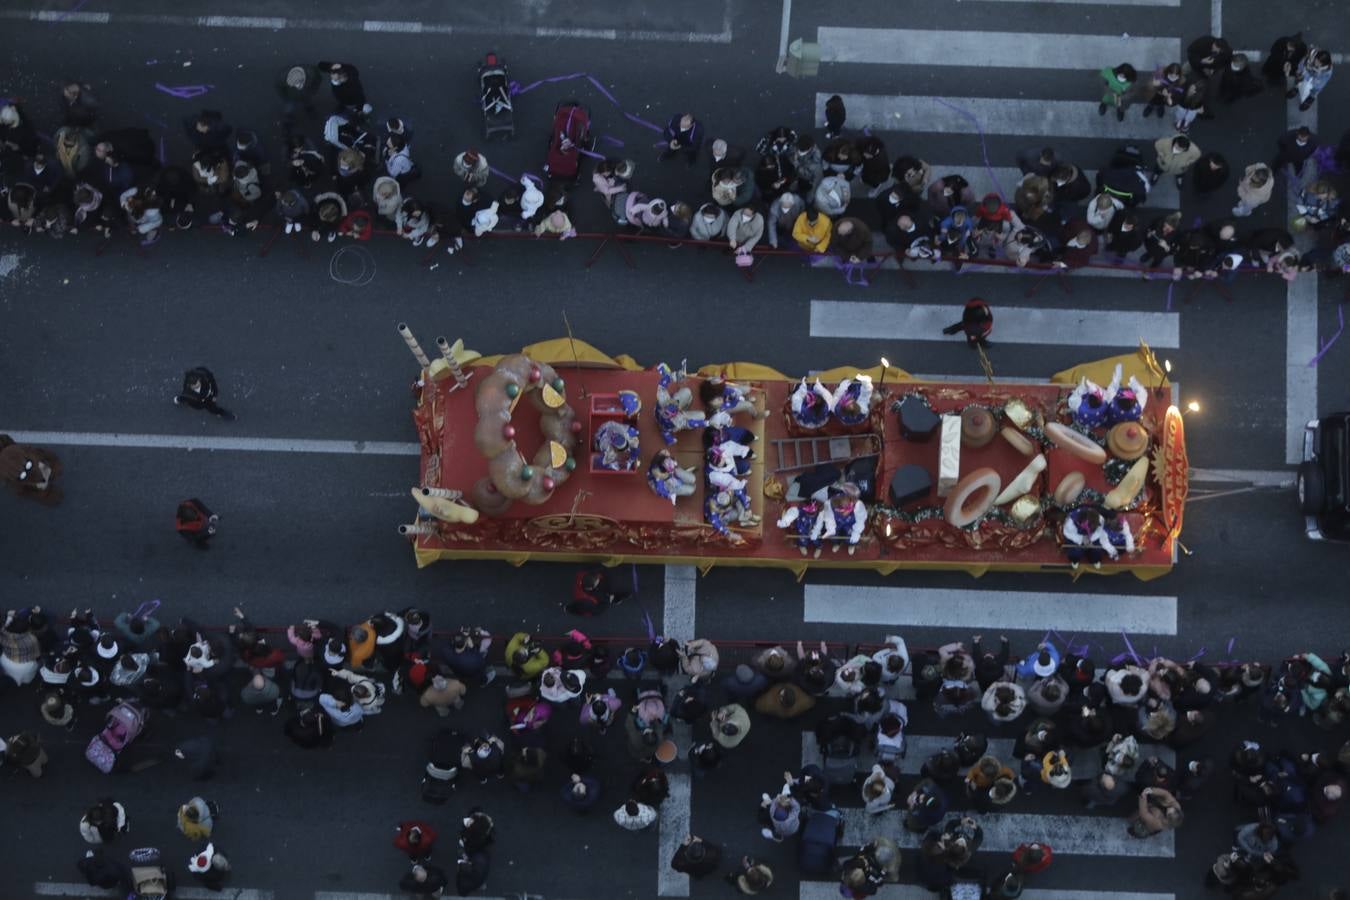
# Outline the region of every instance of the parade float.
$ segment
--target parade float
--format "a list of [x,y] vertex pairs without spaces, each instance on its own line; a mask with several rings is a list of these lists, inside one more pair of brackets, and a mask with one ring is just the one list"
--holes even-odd
[[1032,384],[983,380],[924,382],[895,367],[840,368],[792,377],[750,362],[707,365],[694,371],[607,354],[571,336],[539,343],[506,355],[484,356],[438,337],[439,355],[429,358],[405,324],[398,329],[419,364],[414,415],[421,451],[416,520],[398,530],[412,542],[418,566],[454,559],[666,564],[771,566],[801,574],[811,567],[866,569],[886,574],[901,569],[1089,573],[1156,578],[1174,565],[1189,476],[1183,425],[1164,373],[1149,350],[1082,365]]

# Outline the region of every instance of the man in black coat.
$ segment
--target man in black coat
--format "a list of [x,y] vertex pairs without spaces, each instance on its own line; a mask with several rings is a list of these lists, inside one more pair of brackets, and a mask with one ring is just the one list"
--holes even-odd
[[696,878],[701,878],[716,872],[720,867],[722,852],[720,846],[705,841],[697,836],[688,835],[677,849],[670,866],[674,871],[684,873]]
[[1278,152],[1271,166],[1273,171],[1280,172],[1285,165],[1292,166],[1295,176],[1301,176],[1304,165],[1317,149],[1318,141],[1317,136],[1306,126],[1300,126],[1287,132],[1277,140]]

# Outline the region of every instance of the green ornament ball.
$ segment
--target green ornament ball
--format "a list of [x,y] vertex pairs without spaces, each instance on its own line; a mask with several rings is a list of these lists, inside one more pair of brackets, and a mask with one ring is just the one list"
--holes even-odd
[[561,377],[557,377],[551,382],[551,386],[561,394],[565,388],[565,382]]
[[519,385],[510,382],[506,387],[505,392],[509,399],[514,399],[519,395],[520,389]]
[[526,465],[520,471],[520,477],[524,480],[528,480],[532,479],[535,473],[533,467]]
[[563,468],[569,472],[574,471],[577,464],[575,459],[569,457],[565,460]]

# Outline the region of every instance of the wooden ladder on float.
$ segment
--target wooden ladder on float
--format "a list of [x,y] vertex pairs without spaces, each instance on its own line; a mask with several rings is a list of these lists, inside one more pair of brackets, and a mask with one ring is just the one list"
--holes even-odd
[[[809,468],[825,463],[846,462],[860,457],[880,453],[880,442],[875,434],[843,435],[777,439],[772,441],[777,461],[774,474]],[[834,451],[839,449],[837,444],[833,449],[830,444],[837,441],[847,441],[848,451],[842,455]]]

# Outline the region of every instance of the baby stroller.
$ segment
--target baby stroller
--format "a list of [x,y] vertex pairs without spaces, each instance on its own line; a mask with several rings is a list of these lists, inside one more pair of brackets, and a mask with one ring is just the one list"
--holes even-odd
[[575,183],[579,175],[581,152],[593,152],[595,140],[590,134],[590,114],[588,109],[574,100],[559,102],[555,109],[544,171],[550,178]]
[[514,136],[513,106],[510,96],[509,79],[505,64],[493,52],[489,52],[478,68],[482,112],[484,116],[484,127],[485,139],[490,140],[495,137],[510,138]]
[[145,723],[146,712],[131,703],[123,701],[112,708],[107,715],[105,728],[90,740],[84,756],[101,771],[106,774],[111,773],[117,762],[120,752],[142,732]]
[[432,735],[428,742],[428,759],[421,785],[422,799],[426,802],[436,805],[443,805],[449,798],[455,787],[455,782],[459,773],[461,752],[464,742],[463,737],[448,729],[443,729]]
[[174,888],[173,873],[160,863],[161,855],[157,848],[141,848],[131,851],[130,856],[132,883],[136,900],[168,900]]

